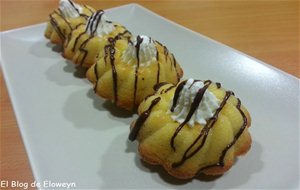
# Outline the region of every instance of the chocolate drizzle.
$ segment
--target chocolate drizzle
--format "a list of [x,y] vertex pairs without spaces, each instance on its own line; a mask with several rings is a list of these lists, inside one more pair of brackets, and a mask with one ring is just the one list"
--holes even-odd
[[81,35],[82,37],[85,33],[85,31],[81,33],[80,33],[76,38],[73,45],[72,50],[74,52],[79,39],[81,38]]
[[[54,17],[54,15],[58,15],[70,29],[70,31],[71,31],[79,25],[81,24],[76,25],[74,28],[72,27],[71,24],[65,17],[59,7],[58,9],[54,11],[54,12],[49,15],[50,19],[50,22],[54,29],[57,33],[62,41],[64,42],[68,36],[65,35],[67,35],[65,30],[62,30],[61,25],[62,24],[58,24],[58,23]],[[86,19],[87,19],[88,15],[84,14],[81,14],[74,4],[71,0],[68,0],[71,5],[76,11],[79,15],[80,16]],[[94,12],[89,8],[87,6],[83,6],[86,8],[92,13]],[[70,36],[70,34],[71,32],[69,34],[69,38]]]
[[139,131],[143,125],[145,121],[146,121],[150,114],[152,109],[161,99],[162,98],[158,97],[153,100],[152,100],[151,104],[147,110],[142,113],[141,114],[135,123],[129,135],[129,140],[133,141],[135,140],[137,136]]
[[[88,20],[85,31],[81,32],[75,39],[72,49],[73,53],[74,52],[77,44],[80,38],[90,29],[91,33],[90,37],[81,44],[80,48],[81,48],[93,37],[94,37],[96,31],[99,23],[101,20],[103,14],[104,14],[103,10],[98,10],[97,12],[93,13],[93,14]],[[93,29],[94,22],[97,18],[96,26],[94,30]]]
[[[109,44],[104,47],[104,60],[106,65],[108,56],[109,58],[112,70],[113,82],[114,98],[114,102],[117,103],[118,101],[118,90],[117,92],[118,86],[118,79],[117,72],[115,64],[115,47],[116,41],[120,39],[126,35],[127,34],[132,34],[127,30],[126,30],[123,32],[118,34],[113,38],[108,38],[108,40]],[[95,64],[94,71],[96,77],[96,81],[99,81],[98,80],[99,76],[98,75],[97,64]],[[97,88],[97,82],[94,88],[95,92]]]
[[156,54],[157,68],[158,66],[157,71],[157,80],[156,84],[158,84],[160,80],[160,62],[158,58],[159,58],[159,57],[158,53],[159,55],[158,50],[156,46]]
[[[86,32],[89,28],[91,35],[92,36],[94,36],[97,30],[98,26],[101,21],[102,17],[104,13],[104,11],[103,10],[99,10],[89,19],[90,23],[89,21],[86,28]],[[96,20],[96,25],[94,28],[94,24]]]
[[114,101],[117,102],[118,100],[117,87],[118,85],[117,80],[118,82],[117,77],[117,73],[114,61],[115,61],[114,54],[115,54],[115,50],[114,46],[106,46],[111,48],[109,48],[109,53],[110,61],[112,69],[113,82],[114,96]]
[[[83,48],[85,48],[87,43],[94,37],[92,36],[91,36],[85,40],[81,45],[79,48],[79,50],[83,52],[84,54],[81,60],[80,61],[80,65],[84,65],[83,64],[85,61],[86,57],[88,53],[88,51]],[[113,38],[108,38],[108,41],[111,43],[106,46],[112,46],[114,49],[115,43],[115,42],[118,38],[119,39],[123,38],[126,34],[130,34],[130,32],[126,30],[126,31],[123,32],[118,34]],[[78,64],[79,60],[79,55],[76,61]]]
[[172,89],[176,87],[176,86],[173,85],[163,91],[162,92],[162,93],[166,93]]
[[66,40],[65,39],[65,36],[57,22],[54,18],[52,14],[49,15],[50,19],[50,22],[56,32],[59,36],[62,41]]
[[180,93],[187,81],[184,81],[180,83],[176,89],[175,92],[173,99],[173,103],[171,108],[171,112],[173,112],[177,104],[177,103],[179,96]]
[[[213,116],[208,120],[206,125],[201,129],[200,133],[197,137],[185,151],[182,157],[179,161],[172,164],[172,167],[175,168],[179,167],[201,150],[204,146],[211,129],[213,128],[218,119],[219,115],[224,107],[231,96],[234,96],[234,92],[228,91],[227,90],[218,108],[215,112]],[[202,167],[199,171],[200,172],[209,168],[216,167],[224,167],[225,163],[224,162],[226,154],[231,147],[235,144],[244,131],[248,123],[247,118],[245,114],[241,108],[241,103],[240,99],[237,99],[236,107],[243,118],[243,122],[239,130],[235,133],[233,140],[229,144],[225,146],[220,155],[217,163]],[[170,145],[175,152],[174,140],[177,135],[182,128],[189,120],[199,105],[203,96],[205,92],[212,83],[209,79],[208,81],[204,81],[204,87],[199,90],[196,95],[192,103],[190,110],[183,123],[180,124],[176,129],[170,141]],[[130,134],[129,140],[134,141],[140,129],[150,114],[153,105],[154,100],[153,100],[149,109],[142,113],[135,124]],[[178,84],[174,93],[173,102],[171,109],[172,113],[176,106],[179,95],[187,81],[184,81]],[[157,89],[166,84],[163,83],[156,86],[156,90]],[[221,88],[221,83],[216,83],[217,89]],[[173,89],[169,88],[167,89]],[[172,87],[176,86],[171,86]]]
[[79,11],[71,0],[68,0],[69,2],[76,11],[79,15],[81,13]]
[[95,94],[97,91],[98,78],[99,76],[98,75],[97,64],[95,64],[94,67],[94,72],[96,79],[94,89]]
[[[203,97],[205,92],[207,89],[209,85],[210,84],[206,85],[203,88],[199,89],[190,107],[190,109],[185,119],[177,128],[171,139],[170,144],[172,148],[174,151],[176,150],[174,144],[175,139],[178,134],[184,125],[185,126],[187,124],[197,109],[198,108]],[[175,103],[175,107],[174,104],[172,105],[173,111],[176,106],[176,104]],[[192,86],[194,83],[190,85]]]
[[[173,163],[172,167],[178,167],[182,165],[186,160],[190,158],[198,152],[199,152],[204,145],[206,141],[206,139],[208,135],[210,130],[214,125],[218,118],[219,114],[225,105],[227,101],[232,94],[230,91],[227,91],[221,103],[219,108],[216,111],[212,118],[210,118],[206,125],[203,128],[200,133],[200,134],[188,148],[185,152],[182,158],[179,162],[175,163]],[[202,137],[203,137],[201,142],[196,149],[189,154],[188,154],[191,149],[196,145],[201,138]]]
[[50,18],[50,22],[54,29],[57,33],[63,42],[64,40],[65,42],[66,36],[66,31],[61,29],[60,25],[57,22],[55,17],[54,19],[54,15],[56,15],[60,17],[66,24],[70,29],[72,32],[72,28],[69,22],[62,14],[61,10],[59,9],[57,10],[60,12],[55,11],[51,14],[49,16]]
[[135,71],[135,75],[134,90],[133,105],[135,105],[136,99],[137,88],[138,82],[138,72],[140,64],[140,60],[139,56],[140,50],[140,46],[143,41],[143,38],[142,37],[138,35],[137,37],[137,41],[135,47],[136,49],[137,63]]
[[154,91],[156,91],[163,86],[169,83],[165,82],[160,82],[162,83],[158,83],[153,86]]
[[247,118],[245,114],[242,110],[241,107],[241,103],[240,99],[237,99],[238,102],[237,103],[236,107],[242,116],[243,118],[243,123],[239,130],[234,136],[233,140],[223,149],[222,153],[219,158],[219,162],[215,164],[209,165],[202,168],[201,167],[198,173],[199,173],[204,170],[209,168],[216,167],[224,167],[224,161],[226,154],[228,151],[236,142],[242,134],[244,131],[247,125]]
[[88,10],[89,10],[89,11],[92,15],[94,12],[89,6],[85,5],[82,5]]
[[167,62],[169,52],[166,46],[163,46],[164,50],[165,60]]

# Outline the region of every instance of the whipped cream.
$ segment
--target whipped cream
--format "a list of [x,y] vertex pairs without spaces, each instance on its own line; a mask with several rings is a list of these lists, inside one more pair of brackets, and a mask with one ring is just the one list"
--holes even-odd
[[136,58],[137,60],[137,52],[139,52],[139,62],[140,66],[148,66],[152,63],[157,62],[156,57],[157,51],[156,46],[154,42],[150,37],[143,35],[139,36],[138,36],[133,39],[132,43],[129,43],[129,45],[127,49],[125,51],[122,56],[122,61],[126,63],[131,64]]
[[[198,91],[204,87],[204,83],[201,81],[196,81],[193,79],[189,79],[184,86],[179,94],[179,97],[177,101],[177,104],[173,112],[170,112],[172,119],[180,123],[183,123],[187,117]],[[207,89],[206,89],[204,93],[200,103],[198,107],[195,111],[190,119],[187,124],[191,127],[192,127],[197,123],[204,125],[206,124],[208,119],[212,117],[220,105],[220,101],[216,98],[214,94],[212,93]]]
[[107,35],[114,30],[115,30],[115,28],[114,24],[110,21],[108,21],[106,16],[104,15],[104,11],[100,10],[96,12],[88,19],[88,23],[86,26],[86,30],[89,35],[94,34],[92,35],[96,35],[100,37]]
[[62,12],[64,17],[69,18],[75,18],[80,16],[80,13],[82,13],[82,7],[79,5],[75,3],[74,3],[70,0],[60,0],[59,4],[59,8]]

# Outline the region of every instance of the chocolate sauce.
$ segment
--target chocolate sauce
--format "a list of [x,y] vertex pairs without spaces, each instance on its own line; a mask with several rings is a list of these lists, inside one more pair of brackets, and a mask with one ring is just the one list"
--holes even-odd
[[91,14],[95,13],[94,12],[89,6],[85,5],[82,5],[87,9],[88,9]]
[[69,2],[76,11],[79,15],[81,13],[79,11],[71,0],[68,0]]
[[198,173],[199,173],[204,170],[209,168],[216,167],[223,167],[225,163],[224,162],[224,161],[226,154],[228,151],[236,142],[242,134],[245,129],[247,125],[247,118],[245,114],[241,109],[241,103],[240,99],[236,99],[238,100],[236,107],[239,111],[243,118],[243,123],[241,127],[237,133],[234,136],[233,140],[223,149],[222,153],[219,158],[219,162],[215,164],[209,165],[202,168],[201,167]]
[[[65,30],[62,30],[56,20],[53,16],[55,14],[59,16],[70,29],[71,32],[73,29],[73,28],[70,23],[63,15],[62,11],[59,8],[56,10],[52,13],[51,13],[49,17],[50,17],[50,22],[53,27],[58,34],[62,41],[65,41],[66,37],[66,35]],[[76,9],[77,12],[78,10],[74,5],[72,2],[70,2],[72,6]],[[58,10],[59,12],[56,11]]]
[[104,11],[102,10],[98,10],[100,11],[97,11],[95,18],[97,18],[96,25],[96,26],[92,32],[93,23],[91,26],[91,30],[90,28],[91,32],[91,35],[94,36],[96,31],[97,31],[98,26],[101,21],[102,17],[104,13]]
[[163,46],[164,50],[165,60],[167,63],[167,60],[169,52],[166,46]]
[[63,42],[65,40],[65,36],[63,32],[62,32],[60,27],[56,21],[53,17],[51,13],[49,16],[50,18],[50,22],[53,27],[53,28],[59,36]]
[[158,84],[160,80],[160,65],[159,56],[159,52],[155,44],[156,51],[156,55],[157,67],[158,67],[157,70],[157,79],[156,84]]
[[[116,40],[118,40],[120,39],[127,34],[132,34],[127,30],[123,32],[118,34],[113,38],[108,38],[108,40],[109,44],[104,47],[104,58],[105,66],[107,63],[107,58],[109,57],[110,62],[112,70],[113,82],[114,98],[114,102],[117,103],[118,99],[118,91],[117,93],[118,86],[117,73],[114,61],[115,61],[114,55],[115,53],[115,46]],[[96,77],[96,81],[98,81],[99,77],[97,68],[97,64],[96,62],[94,69],[94,73]],[[94,91],[96,92],[97,86],[97,82],[96,82],[94,87]],[[81,51],[87,51],[82,48],[84,47],[81,47]],[[86,43],[88,43],[89,38]],[[82,63],[84,60],[83,58]]]
[[157,79],[156,84],[158,84],[160,80],[160,63],[161,62],[157,61]]
[[172,148],[174,151],[176,150],[174,144],[175,139],[178,134],[184,125],[185,126],[187,124],[197,109],[198,108],[203,97],[205,92],[207,89],[209,85],[205,85],[203,88],[199,89],[190,107],[190,109],[185,119],[177,128],[171,139],[170,144]]
[[137,37],[137,41],[135,46],[136,50],[137,62],[136,70],[135,71],[135,75],[134,90],[133,105],[135,105],[136,100],[136,96],[138,81],[138,72],[140,64],[139,54],[140,50],[140,46],[143,41],[143,37],[142,39],[139,35]]
[[177,80],[177,82],[179,82],[181,77],[180,74],[177,69],[177,62],[175,58],[174,54],[172,54],[173,66],[176,72]]
[[66,24],[67,24],[71,31],[72,31],[73,28],[72,27],[70,23],[63,15],[62,11],[58,8],[58,11],[61,13],[59,13],[56,11],[53,12],[55,13],[62,19],[63,19]]
[[[190,158],[198,152],[199,152],[204,145],[206,141],[206,139],[208,135],[210,130],[214,125],[218,118],[218,116],[221,111],[225,105],[227,101],[232,94],[230,91],[227,91],[221,103],[219,108],[217,109],[212,118],[210,118],[206,125],[203,128],[200,133],[200,134],[188,148],[185,152],[182,158],[179,162],[173,163],[172,166],[173,168],[181,166],[186,160]],[[188,154],[191,149],[194,148],[194,147],[201,138],[203,136],[201,143],[196,149],[189,154]]]
[[176,87],[176,86],[173,85],[163,91],[163,93],[166,93],[172,89]]
[[117,77],[117,73],[114,62],[115,60],[114,56],[115,52],[115,50],[114,46],[108,46],[110,47],[109,49],[110,61],[112,69],[113,82],[114,96],[114,102],[118,103],[117,102],[118,100],[117,87],[118,85],[117,80],[118,82]]
[[93,32],[92,32],[95,21],[100,13],[98,10],[95,14],[96,15],[92,15],[94,16],[90,18],[89,21],[90,21],[86,27],[86,30],[89,30],[91,34],[92,37]]
[[[104,11],[100,10],[93,14],[93,15],[88,21],[85,31],[79,34],[76,38],[73,46],[72,49],[74,51],[80,37],[85,34],[90,27],[91,35],[80,45],[79,49],[82,53],[83,51],[83,56],[81,60],[79,65],[81,65],[82,66],[87,56],[88,52],[88,51],[84,49],[84,48],[89,41],[94,37],[94,34],[97,28],[96,26],[94,30],[93,29],[94,22],[97,18],[97,26],[100,21]],[[76,61],[77,63],[80,61],[78,60],[80,56],[78,56]]]
[[[228,100],[234,93],[230,91],[226,91],[225,95],[219,107],[215,112],[213,116],[208,120],[206,125],[202,129],[198,136],[193,142],[186,150],[183,155],[180,161],[172,164],[172,167],[175,168],[180,166],[185,163],[185,161],[193,156],[202,149],[203,145],[204,146],[210,131],[214,126],[218,119],[220,113],[226,104]],[[218,163],[206,166],[200,169],[199,172],[212,167],[224,167],[224,160],[227,152],[236,142],[242,134],[245,129],[247,125],[247,118],[245,114],[241,108],[241,102],[238,98],[236,107],[239,111],[243,118],[243,123],[239,131],[235,134],[233,139],[223,150],[219,158]],[[205,86],[198,91],[194,99],[188,114],[183,123],[178,126],[171,139],[170,144],[173,150],[175,151],[174,140],[177,135],[184,125],[188,122],[195,111],[198,107],[202,99],[205,92],[209,86],[212,82],[209,80],[204,81]],[[133,129],[131,131],[129,138],[132,142],[136,137],[140,129],[150,114],[152,108],[155,104],[156,98],[152,102],[148,110],[144,111],[140,116],[136,122]],[[177,87],[174,94],[173,100],[173,104],[170,110],[173,112],[176,106],[178,98],[180,93],[187,81],[182,81]],[[161,83],[154,87],[156,90],[165,84]],[[221,83],[216,83],[217,88],[221,88]],[[170,89],[171,89],[176,86],[171,86]]]
[[72,50],[74,52],[79,39],[81,38],[81,36],[85,34],[85,30],[84,32],[80,33],[76,38],[73,45]]
[[98,74],[97,65],[96,63],[94,66],[94,72],[96,79],[94,89],[95,94],[97,91],[97,90],[98,76],[99,78]]
[[170,83],[166,82],[160,82],[162,83],[158,83],[153,86],[154,91],[157,91],[158,90],[163,86]]
[[146,121],[150,114],[152,109],[161,99],[162,98],[158,97],[153,100],[152,100],[151,104],[147,110],[142,113],[141,114],[137,120],[136,121],[133,127],[130,132],[129,136],[129,140],[134,141],[136,138],[139,132],[145,121]]
[[[85,58],[86,59],[88,52],[88,51],[84,49],[85,44],[91,39],[91,37],[87,39],[80,45],[79,50],[79,51],[83,52],[83,56],[80,61],[79,65],[82,66],[84,62]],[[75,62],[78,63],[79,62],[80,54],[79,54]]]
[[179,96],[180,93],[187,81],[184,81],[180,83],[177,87],[175,91],[175,93],[173,99],[173,103],[171,108],[171,112],[173,112],[176,106]]

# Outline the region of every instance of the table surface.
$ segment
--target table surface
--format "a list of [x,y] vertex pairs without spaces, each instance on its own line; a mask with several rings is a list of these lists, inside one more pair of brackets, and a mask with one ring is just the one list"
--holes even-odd
[[[184,26],[218,41],[265,62],[286,72],[299,78],[300,74],[299,69],[299,1],[276,2],[272,1],[228,1],[224,2],[220,1],[158,1],[143,1],[134,1],[151,10],[163,16]],[[0,71],[1,97],[1,105],[0,109],[1,117],[1,180],[28,182],[34,181],[29,163],[24,147],[4,80],[2,71]],[[47,21],[49,13],[58,6],[58,2],[51,0],[44,1],[8,0],[1,0],[1,31],[7,30]],[[85,1],[83,2],[97,9],[105,9],[133,2],[120,0],[112,1]]]

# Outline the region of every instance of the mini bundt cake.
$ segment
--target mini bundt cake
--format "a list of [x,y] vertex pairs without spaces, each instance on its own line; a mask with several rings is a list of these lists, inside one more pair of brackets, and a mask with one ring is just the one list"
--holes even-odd
[[96,64],[93,65],[87,72],[87,78],[95,84],[94,89],[97,94],[107,99],[114,101],[117,106],[130,110],[131,110],[142,101],[145,97],[154,93],[153,86],[161,82],[167,82],[176,85],[179,81],[183,74],[183,72],[180,66],[175,59],[173,54],[169,52],[167,48],[158,42],[146,36],[137,36],[130,40],[128,39],[110,40],[110,44],[105,46],[103,54],[100,54]]
[[219,83],[214,83],[210,81],[205,81],[189,79],[181,82],[176,86],[168,83],[164,83],[157,85],[155,94],[146,98],[140,105],[138,109],[139,118],[132,123],[129,138],[133,142],[136,138],[139,143],[139,152],[142,159],[151,164],[157,164],[161,165],[173,176],[184,179],[191,178],[200,173],[208,175],[217,175],[222,174],[231,168],[236,157],[245,153],[250,149],[251,143],[251,137],[248,129],[251,123],[250,115],[239,99],[235,97],[233,92],[224,90]]
[[65,46],[63,56],[68,59],[72,60],[76,64],[78,64],[85,67],[89,67],[95,63],[96,58],[100,51],[104,51],[104,47],[110,43],[107,39],[113,39],[130,38],[131,34],[125,27],[117,23],[110,21],[109,22],[101,9],[92,15],[88,20],[86,25],[81,25],[72,32],[70,38],[65,42]]
[[50,39],[51,42],[59,45],[63,45],[65,40],[68,38],[72,31],[73,30],[77,27],[82,24],[86,24],[88,17],[92,15],[94,11],[94,9],[86,5],[80,5],[75,3],[70,0],[60,0],[59,4],[59,8],[51,13],[49,16],[49,21],[47,24],[47,26],[44,34],[46,38]]

